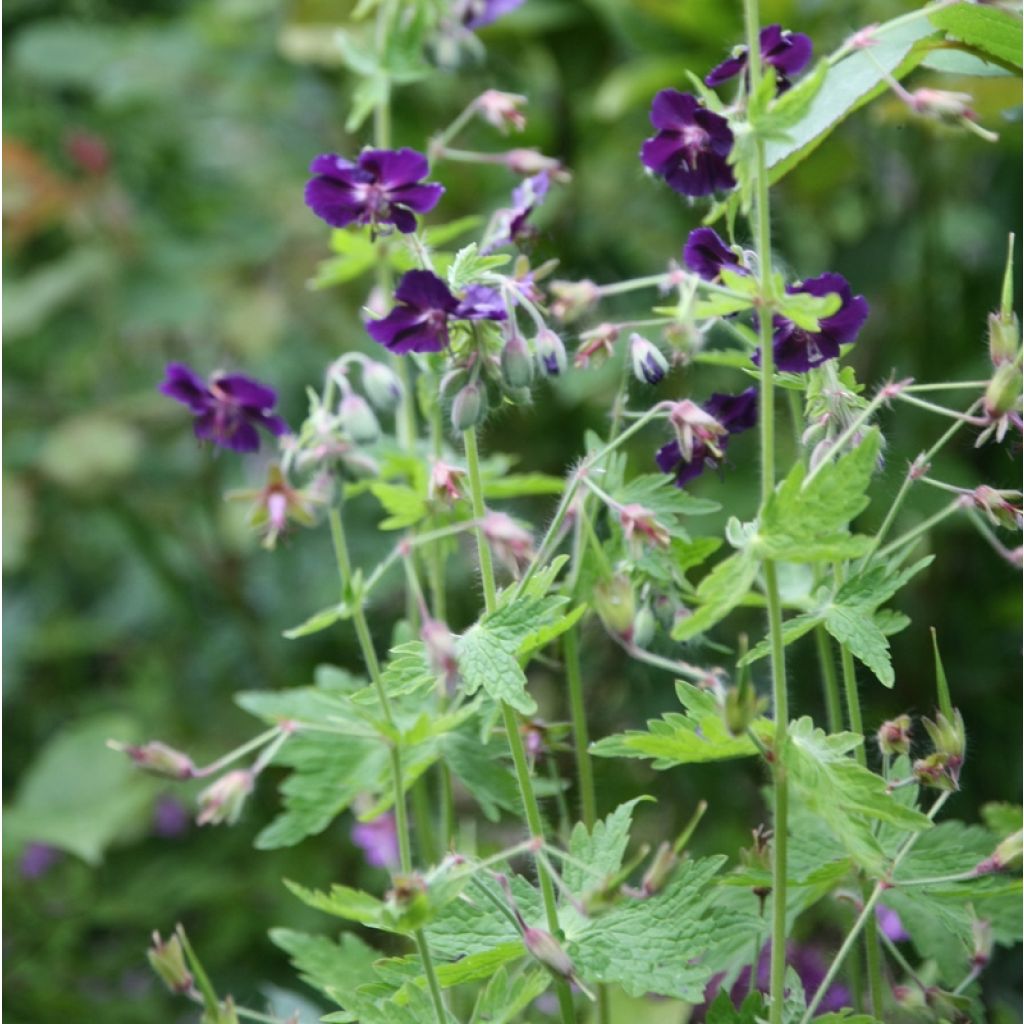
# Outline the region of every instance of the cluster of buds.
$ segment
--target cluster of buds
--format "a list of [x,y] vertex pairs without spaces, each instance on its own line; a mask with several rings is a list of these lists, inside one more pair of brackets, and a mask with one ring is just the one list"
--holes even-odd
[[1015,238],[1011,233],[1008,243],[1008,251],[999,309],[988,315],[988,348],[994,371],[983,396],[983,412],[987,425],[980,435],[977,444],[981,445],[994,434],[997,442],[1002,442],[1011,424],[1019,430],[1024,429],[1021,416],[1022,393],[1022,358],[1019,320],[1013,308],[1013,250]]
[[923,717],[922,722],[934,746],[933,753],[914,762],[913,769],[914,776],[921,785],[948,791],[959,790],[959,779],[965,756],[966,744],[964,725],[960,711],[954,710],[951,719],[939,711],[935,721]]
[[909,715],[903,714],[894,719],[886,721],[879,727],[876,736],[879,749],[884,756],[895,756],[909,754],[911,743],[911,720]]

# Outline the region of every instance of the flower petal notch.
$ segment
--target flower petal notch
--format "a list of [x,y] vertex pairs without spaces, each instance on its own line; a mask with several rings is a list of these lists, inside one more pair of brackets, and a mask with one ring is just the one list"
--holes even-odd
[[[800,73],[808,64],[812,56],[813,46],[809,36],[783,29],[779,24],[765,26],[760,33],[760,43],[762,64],[775,68],[778,92],[782,93],[790,87],[792,77]],[[747,70],[747,46],[736,47],[732,56],[715,67],[704,79],[706,86],[716,87]]]

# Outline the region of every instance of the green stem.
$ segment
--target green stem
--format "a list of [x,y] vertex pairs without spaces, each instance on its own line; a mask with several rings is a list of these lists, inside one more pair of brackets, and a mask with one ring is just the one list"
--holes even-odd
[[583,821],[588,830],[592,830],[596,821],[596,796],[591,758],[589,752],[589,741],[580,664],[578,627],[574,626],[566,632],[563,641],[563,650],[568,684],[576,766],[579,786]]
[[875,557],[882,558],[894,553],[902,547],[912,542],[943,520],[959,510],[961,506],[959,497],[924,521],[875,553]]
[[[475,427],[463,432],[470,486],[473,516],[477,523],[476,534],[479,562],[487,614],[496,610],[497,594],[490,549],[481,524],[486,513],[479,462],[479,454]],[[516,713],[507,703],[500,702],[503,723],[514,764],[515,772],[529,832],[532,838],[545,842],[543,825]],[[560,932],[554,887],[549,876],[538,862],[536,869],[541,889],[548,929],[556,938]],[[571,993],[567,983],[560,979],[555,984],[564,1024],[573,1024],[574,1016]]]
[[843,731],[843,722],[838,681],[828,633],[823,625],[815,627],[814,633],[823,686],[829,732],[834,734]]
[[[390,702],[384,685],[379,662],[373,644],[360,594],[353,610],[353,620],[363,659],[377,693],[382,713],[389,727],[395,730],[395,722]],[[403,874],[412,874],[411,841],[406,807],[401,753],[393,740],[389,749],[400,864]],[[342,591],[342,601],[350,592],[352,576],[351,562],[340,509],[333,505],[328,514],[331,534]],[[414,935],[429,983],[434,970],[423,929],[416,929]],[[435,999],[436,975],[431,995],[438,1024],[447,1024],[448,1016],[438,987]]]

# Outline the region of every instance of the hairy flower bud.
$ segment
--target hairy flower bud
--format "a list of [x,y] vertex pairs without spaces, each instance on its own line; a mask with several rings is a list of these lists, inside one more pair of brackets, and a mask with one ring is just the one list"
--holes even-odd
[[506,514],[501,512],[488,512],[482,521],[481,528],[495,555],[513,574],[517,575],[531,560],[534,552],[532,535],[520,526]]
[[197,824],[201,826],[209,824],[233,824],[237,821],[246,800],[254,788],[254,778],[252,772],[244,769],[238,769],[227,773],[201,792],[198,798],[200,811],[197,817]]
[[363,386],[372,404],[379,410],[383,412],[391,412],[396,408],[403,396],[403,390],[400,379],[392,370],[380,362],[369,361],[364,363],[363,376]]
[[567,367],[567,354],[561,338],[552,330],[545,328],[538,333],[534,340],[534,348],[537,360],[543,373],[548,376],[558,376],[564,373]]
[[461,479],[466,475],[465,471],[440,460],[433,462],[429,484],[429,494],[432,499],[438,499],[448,502],[455,502],[464,496],[459,487]]
[[637,611],[633,621],[632,630],[633,644],[640,648],[646,648],[653,640],[657,624],[654,614],[649,605],[644,604]]
[[970,963],[974,969],[980,970],[987,966],[990,960],[994,946],[994,935],[991,921],[984,919],[974,918],[971,923],[973,946]]
[[179,780],[185,780],[193,777],[195,772],[194,764],[188,756],[158,741],[152,741],[143,745],[131,745],[108,739],[107,745],[110,749],[127,754],[140,769],[157,776]]
[[486,392],[477,382],[471,382],[455,395],[451,410],[451,423],[454,430],[461,432],[469,429],[479,424],[485,419],[487,412]]
[[991,419],[995,420],[1014,410],[1021,396],[1022,375],[1020,369],[1012,363],[1004,363],[997,367],[986,389],[984,400],[985,412]]
[[988,320],[988,331],[989,353],[993,365],[997,367],[1005,363],[1013,362],[1016,358],[1020,345],[1020,326],[1019,321],[1015,313],[1011,311],[1009,316],[1004,316],[1001,311],[989,313]]
[[529,953],[555,976],[565,979],[573,979],[575,974],[573,962],[552,934],[546,930],[526,927],[523,931],[523,941]]
[[354,393],[350,393],[343,398],[339,407],[339,414],[346,432],[358,443],[372,443],[380,437],[380,425],[370,406],[363,397]]
[[998,872],[1020,861],[1024,855],[1024,831],[1019,830],[1002,840],[996,847],[992,855],[980,862],[975,868],[975,874],[982,875]]
[[594,606],[602,622],[609,631],[627,641],[631,641],[635,614],[635,603],[632,583],[627,575],[620,573],[597,583],[594,590]]
[[668,547],[670,542],[670,535],[667,529],[658,522],[653,511],[638,503],[632,503],[619,508],[619,515],[624,534],[628,540],[632,540],[635,536],[639,535],[645,538],[653,545],[659,547]]
[[666,358],[655,345],[641,335],[635,332],[629,337],[630,347],[629,353],[633,374],[639,382],[653,385],[659,383],[668,371],[669,366]]
[[153,970],[174,994],[186,994],[193,989],[193,977],[186,964],[182,942],[177,934],[172,934],[166,942],[162,940],[158,932],[154,932],[152,937],[153,945],[147,952],[147,958]]
[[602,298],[599,286],[589,279],[579,281],[556,280],[551,282],[550,288],[553,298],[551,305],[552,314],[558,319],[564,322],[572,321],[591,309]]
[[890,756],[909,753],[911,738],[911,718],[905,714],[885,722],[879,727],[877,734],[878,746],[882,753]]
[[521,95],[488,89],[475,100],[474,104],[481,117],[504,134],[510,129],[519,132],[526,128],[526,118],[520,108],[527,104],[527,98]]
[[533,381],[534,365],[529,348],[522,337],[518,332],[513,332],[507,339],[502,349],[500,359],[502,373],[505,383],[512,389],[529,388]]

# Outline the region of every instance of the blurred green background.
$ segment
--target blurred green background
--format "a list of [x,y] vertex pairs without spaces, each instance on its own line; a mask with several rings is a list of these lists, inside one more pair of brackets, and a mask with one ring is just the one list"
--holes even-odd
[[[301,203],[306,164],[319,151],[355,152],[366,139],[343,132],[352,84],[333,56],[331,24],[346,21],[349,4],[247,0],[134,4],[112,0],[11,0],[5,5],[4,256],[5,454],[3,483],[5,804],[12,808],[5,843],[5,1004],[11,1024],[66,1020],[142,1024],[188,1017],[149,976],[143,955],[150,931],[184,921],[214,976],[241,1001],[273,998],[272,986],[300,987],[265,934],[273,924],[327,930],[284,891],[280,878],[385,882],[353,852],[344,819],[297,849],[258,854],[250,842],[277,804],[272,785],[263,785],[238,828],[199,831],[185,822],[170,790],[135,775],[99,745],[109,735],[139,740],[158,736],[204,760],[249,737],[256,724],[232,704],[234,690],[308,683],[318,662],[357,665],[353,639],[343,628],[290,644],[280,633],[334,598],[335,578],[322,570],[329,543],[323,531],[298,534],[275,553],[262,551],[223,492],[261,479],[260,462],[196,448],[184,411],[155,392],[167,360],[244,370],[277,386],[286,418],[297,425],[305,411],[304,390],[340,350],[368,344],[357,315],[370,281],[322,292],[307,288],[329,236]],[[1007,232],[1020,223],[1019,81],[1009,77],[943,78],[922,69],[912,81],[972,91],[982,122],[1002,135],[997,145],[909,119],[899,102],[884,98],[854,118],[775,190],[775,236],[780,258],[801,276],[838,269],[870,300],[873,314],[852,357],[863,380],[877,383],[892,371],[924,381],[986,377],[985,314],[997,303]],[[643,176],[638,157],[652,94],[714,64],[741,35],[739,4],[661,0],[535,0],[481,34],[488,54],[395,95],[395,143],[417,146],[489,86],[529,95],[530,126],[521,141],[564,159],[575,177],[542,211],[535,259],[560,258],[559,276],[607,280],[657,272],[678,250],[702,212]],[[892,693],[862,679],[867,723],[933,703],[928,625],[937,627],[954,693],[966,716],[972,751],[953,813],[972,821],[984,800],[1020,800],[1019,577],[961,520],[951,520],[930,540],[940,559],[898,599],[915,624],[893,640],[898,681]],[[602,809],[645,788],[664,799],[640,818],[647,836],[667,834],[703,795],[712,808],[698,841],[704,849],[735,849],[764,814],[756,767],[728,766],[657,775],[639,764],[598,763]],[[604,424],[614,374],[605,371],[541,389],[532,410],[505,412],[488,426],[485,445],[520,455],[523,467],[561,474],[576,454],[566,442]],[[586,642],[595,738],[673,707],[670,677],[625,662],[596,633]],[[763,2],[764,18],[810,33],[823,53],[857,27],[909,9],[893,2]],[[959,484],[1013,486],[1019,479],[1019,448],[974,449],[966,431],[940,458],[934,475]],[[507,171],[454,165],[437,169],[449,190],[433,222],[501,205],[514,182]],[[904,409],[884,417],[889,462],[870,515],[881,517],[909,459],[938,436],[938,421]],[[748,435],[731,449],[735,472],[699,485],[740,516],[754,508],[756,444]],[[820,713],[815,665],[801,644],[791,663],[796,708]],[[661,386],[664,397],[706,393],[724,377],[689,369]],[[915,492],[900,519],[908,526],[940,507],[941,495]],[[1017,957],[992,968],[990,995],[1019,986]],[[32,839],[76,849],[37,874]],[[375,623],[381,645],[400,608],[397,591],[381,598]],[[377,516],[367,504],[351,512],[364,552]],[[475,608],[468,574],[451,619],[460,629]],[[553,677],[536,682],[550,715],[563,715]],[[466,148],[502,146],[489,127],[472,127]],[[634,466],[648,471],[649,450],[636,449]]]

